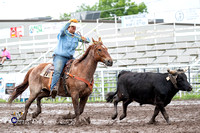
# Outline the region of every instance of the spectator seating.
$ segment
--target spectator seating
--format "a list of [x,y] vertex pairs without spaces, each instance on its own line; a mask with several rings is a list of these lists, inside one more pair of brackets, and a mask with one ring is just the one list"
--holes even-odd
[[[198,26],[188,25],[178,25],[174,26],[174,24],[159,24],[136,27],[121,27],[121,23],[116,25],[112,23],[85,23],[84,27],[81,31],[83,35],[88,37],[97,40],[98,37],[102,37],[102,40],[105,46],[107,47],[110,54],[113,59],[114,63],[113,67],[122,67],[120,68],[139,66],[150,66],[161,65],[165,66],[172,65],[186,65],[197,62],[199,58],[200,46],[200,38],[197,37],[197,30],[194,30],[194,28],[200,29]],[[34,38],[29,36],[25,37],[22,37],[20,41],[16,40],[8,43],[7,48],[11,53],[12,59],[5,62],[0,68],[0,73],[19,72],[23,72],[27,71],[30,67],[38,65],[39,63],[48,62],[52,62],[52,56],[53,50],[57,44],[57,38],[56,40],[57,33],[53,33],[54,34],[35,35]],[[78,57],[83,54],[83,49],[85,50],[87,46],[83,45],[79,44],[81,45],[77,49],[75,57],[79,58]],[[99,63],[97,68],[105,68],[105,66]]]

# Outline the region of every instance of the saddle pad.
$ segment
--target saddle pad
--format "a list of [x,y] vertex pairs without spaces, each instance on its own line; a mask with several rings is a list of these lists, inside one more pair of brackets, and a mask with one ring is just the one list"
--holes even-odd
[[52,74],[51,71],[48,71],[51,66],[52,68],[52,64],[49,64],[46,66],[45,67],[42,71],[40,75],[40,76],[48,78],[50,78],[51,74]]

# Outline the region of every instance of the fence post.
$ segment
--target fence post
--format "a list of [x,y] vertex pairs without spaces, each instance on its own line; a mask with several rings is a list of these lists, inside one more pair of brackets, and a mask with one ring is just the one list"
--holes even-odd
[[102,92],[103,102],[105,100],[104,93],[104,77],[103,70],[101,70],[101,78],[102,88]]
[[190,66],[188,66],[188,77],[189,83],[191,83],[190,70]]

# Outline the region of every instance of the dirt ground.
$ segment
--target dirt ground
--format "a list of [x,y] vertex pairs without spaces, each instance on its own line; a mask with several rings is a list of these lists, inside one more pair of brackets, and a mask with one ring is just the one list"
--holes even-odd
[[117,120],[111,120],[111,116],[113,112],[114,108],[112,103],[87,103],[84,112],[81,117],[83,121],[87,118],[89,118],[91,123],[90,124],[86,123],[84,125],[76,126],[74,124],[74,120],[63,120],[59,119],[62,115],[66,115],[70,112],[73,113],[73,108],[71,103],[55,104],[42,104],[42,112],[36,119],[32,119],[32,114],[36,108],[36,104],[32,104],[29,111],[25,124],[18,124],[14,126],[11,122],[12,114],[15,112],[24,112],[24,104],[13,104],[10,106],[7,104],[0,104],[0,132],[35,132],[48,132],[87,133],[124,133],[179,133],[200,132],[200,101],[172,101],[166,108],[167,113],[168,113],[170,118],[171,124],[167,124],[160,112],[156,119],[157,123],[152,125],[147,124],[153,114],[154,106],[150,105],[145,105],[141,106],[137,103],[132,103],[128,106],[127,117],[120,121],[119,117],[122,113],[122,107],[120,102],[118,108],[119,114]]

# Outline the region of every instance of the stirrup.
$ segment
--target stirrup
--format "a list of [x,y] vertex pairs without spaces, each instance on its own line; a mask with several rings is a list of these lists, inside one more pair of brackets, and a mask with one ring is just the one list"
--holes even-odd
[[50,94],[51,97],[54,98],[55,98],[57,94],[57,90],[55,89],[53,89]]

